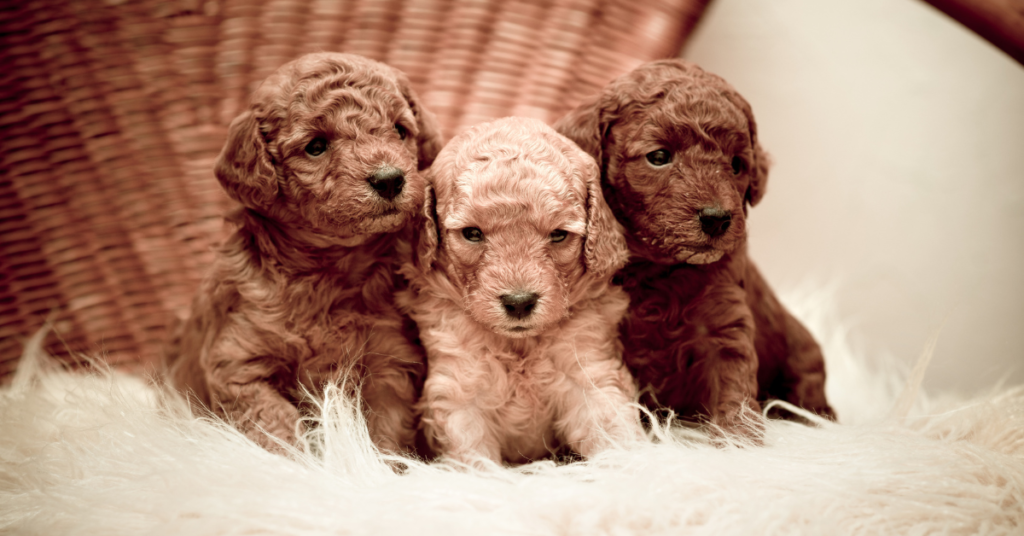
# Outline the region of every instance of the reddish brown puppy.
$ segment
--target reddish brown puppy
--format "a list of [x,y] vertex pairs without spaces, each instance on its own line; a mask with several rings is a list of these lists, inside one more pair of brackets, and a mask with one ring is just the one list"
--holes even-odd
[[632,301],[621,328],[626,360],[641,384],[648,406],[671,408],[684,417],[706,418],[728,430],[738,431],[741,411],[758,411],[758,402],[777,397],[829,417],[835,417],[824,394],[825,370],[820,349],[807,330],[784,309],[746,254],[746,212],[764,197],[769,161],[757,141],[756,125],[749,105],[726,81],[683,60],[665,60],[648,63],[610,83],[595,100],[582,105],[557,122],[554,127],[596,158],[602,168],[605,197],[626,229],[632,260],[618,275]]
[[263,432],[295,445],[302,428],[298,406],[305,390],[316,393],[324,383],[345,374],[360,385],[371,437],[383,449],[397,451],[411,449],[417,425],[413,408],[424,371],[422,350],[412,342],[411,324],[395,307],[392,295],[401,281],[394,269],[411,254],[409,221],[423,206],[425,182],[418,171],[430,165],[442,142],[432,116],[422,108],[403,74],[383,64],[354,55],[325,53],[306,55],[278,69],[253,95],[250,108],[234,120],[214,171],[225,190],[243,205],[228,217],[238,228],[221,247],[214,265],[195,297],[190,318],[180,326],[165,353],[172,382],[272,451],[278,444]]

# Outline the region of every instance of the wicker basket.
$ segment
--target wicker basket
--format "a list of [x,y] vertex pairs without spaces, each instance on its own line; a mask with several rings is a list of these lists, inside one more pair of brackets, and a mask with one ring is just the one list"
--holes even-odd
[[151,1],[114,0],[33,0],[0,5],[0,127],[3,131],[0,173],[0,380],[12,374],[24,341],[49,319],[55,327],[46,344],[47,351],[70,360],[78,353],[103,354],[116,367],[143,368],[153,365],[170,319],[186,314],[194,291],[223,232],[221,216],[230,203],[211,173],[230,120],[241,110],[254,86],[285,61],[310,51],[335,50],[362,54],[403,69],[450,136],[475,123],[508,115],[524,115],[551,121],[615,76],[645,61],[676,55],[708,0],[564,0],[542,1],[463,0],[203,0]]

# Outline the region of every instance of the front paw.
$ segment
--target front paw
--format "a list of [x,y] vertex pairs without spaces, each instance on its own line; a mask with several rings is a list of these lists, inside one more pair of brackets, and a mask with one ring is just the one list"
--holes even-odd
[[496,438],[487,433],[488,423],[482,419],[478,412],[465,410],[451,411],[439,411],[426,406],[423,411],[421,421],[424,439],[431,452],[442,459],[458,465],[480,468],[488,466],[500,466],[502,459],[500,444]]
[[721,412],[709,422],[708,431],[712,444],[721,448],[732,445],[763,446],[766,432],[766,422],[760,411],[760,407],[756,401],[751,401],[729,411]]
[[611,420],[602,424],[590,426],[581,426],[565,438],[567,445],[575,452],[585,458],[590,458],[606,450],[617,447],[622,448],[642,440],[646,437],[637,412],[633,411],[625,411],[617,415]]
[[501,459],[496,459],[483,453],[473,452],[454,453],[450,452],[441,456],[441,460],[459,469],[482,471],[492,471],[502,467]]
[[299,441],[300,435],[293,432],[284,433],[280,432],[272,434],[261,429],[255,428],[251,428],[245,432],[246,437],[258,445],[271,453],[286,456],[294,449],[304,452],[307,450],[304,444]]
[[[799,423],[808,426],[818,426],[818,421],[809,418],[804,414],[781,404],[775,404],[768,409],[766,417],[771,420],[786,420]],[[837,422],[837,418],[833,409],[829,405],[817,406],[801,406],[798,404],[793,404],[799,407],[818,416],[833,422]]]
[[235,423],[236,427],[249,439],[272,453],[286,455],[291,447],[304,452],[308,451],[307,445],[302,439],[306,427],[301,420],[297,409],[289,404],[274,404],[264,408],[254,408],[242,415],[231,418]]

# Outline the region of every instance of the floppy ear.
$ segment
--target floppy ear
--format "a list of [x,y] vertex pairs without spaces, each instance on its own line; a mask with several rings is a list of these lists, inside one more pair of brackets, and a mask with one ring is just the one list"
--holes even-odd
[[592,156],[599,166],[603,166],[603,140],[607,126],[603,124],[601,107],[599,106],[600,96],[599,96],[578,106],[554,123],[553,127],[557,132],[573,141],[588,154]]
[[750,104],[733,89],[729,88],[722,93],[728,99],[742,111],[747,119],[750,139],[753,147],[754,159],[749,165],[750,181],[744,197],[749,206],[756,206],[764,196],[766,190],[770,158],[760,145],[757,136],[757,128]]
[[215,165],[215,175],[229,195],[247,207],[256,209],[269,207],[276,197],[278,192],[276,172],[270,157],[267,146],[259,129],[258,121],[251,111],[246,111],[234,119],[229,128],[227,139]]
[[394,68],[398,78],[400,89],[412,112],[417,122],[418,169],[423,170],[430,166],[443,146],[443,138],[435,116],[428,110],[424,108],[417,94],[412,88],[408,79],[404,73]]
[[768,171],[770,164],[770,157],[762,148],[756,138],[755,129],[751,118],[751,137],[754,147],[754,154],[755,162],[752,162],[750,167],[751,177],[745,196],[746,201],[752,206],[756,206],[764,196],[766,190]]
[[628,262],[629,253],[622,227],[618,222],[604,198],[600,182],[600,172],[594,163],[588,162],[583,173],[587,189],[586,211],[587,215],[587,232],[584,245],[584,261],[588,272],[599,278],[609,277],[624,266]]
[[416,246],[416,257],[417,267],[424,271],[429,270],[432,264],[436,260],[439,243],[439,235],[436,210],[436,200],[434,189],[428,185],[425,189],[424,202],[419,225],[415,226],[414,242]]

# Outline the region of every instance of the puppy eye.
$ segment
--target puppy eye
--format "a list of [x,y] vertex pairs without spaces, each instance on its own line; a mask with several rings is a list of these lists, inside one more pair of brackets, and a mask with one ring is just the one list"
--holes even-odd
[[408,132],[405,127],[399,124],[395,124],[394,127],[400,138],[403,142],[408,136]]
[[732,159],[731,164],[734,175],[738,175],[746,168],[744,161],[738,156],[736,156]]
[[554,231],[550,235],[551,242],[556,243],[564,241],[568,235],[568,231],[559,229]]
[[305,152],[311,156],[318,156],[322,154],[326,151],[328,144],[327,140],[323,138],[318,137],[309,142],[305,148]]
[[467,241],[474,242],[478,242],[482,241],[484,236],[482,232],[479,228],[471,227],[462,229],[462,234]]
[[646,154],[647,161],[654,166],[659,167],[666,165],[672,161],[672,153],[664,149],[660,149]]

